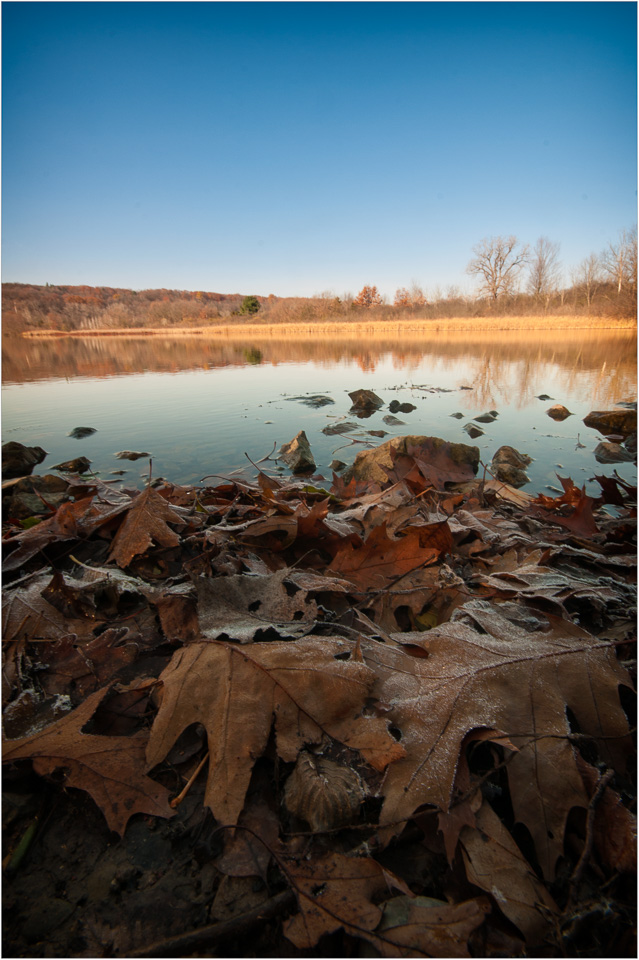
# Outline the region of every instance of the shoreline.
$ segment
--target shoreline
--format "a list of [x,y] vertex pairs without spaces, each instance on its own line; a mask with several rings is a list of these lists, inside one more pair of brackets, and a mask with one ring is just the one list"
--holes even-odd
[[358,334],[389,335],[444,333],[448,332],[551,331],[555,333],[578,330],[637,331],[637,321],[629,318],[620,319],[582,316],[510,317],[506,316],[497,318],[444,318],[428,320],[366,321],[332,321],[309,323],[283,323],[235,322],[216,325],[185,327],[157,327],[61,331],[53,330],[37,330],[23,331],[20,336],[26,339],[53,339],[68,338],[83,339],[100,337],[104,338],[197,337],[227,337],[235,335],[265,336],[334,337],[351,337]]

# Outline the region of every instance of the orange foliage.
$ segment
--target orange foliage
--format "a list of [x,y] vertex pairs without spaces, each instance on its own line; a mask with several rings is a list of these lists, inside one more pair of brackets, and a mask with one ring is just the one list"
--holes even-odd
[[382,304],[382,299],[377,290],[376,286],[365,285],[353,301],[353,306],[368,308],[372,306],[377,306]]

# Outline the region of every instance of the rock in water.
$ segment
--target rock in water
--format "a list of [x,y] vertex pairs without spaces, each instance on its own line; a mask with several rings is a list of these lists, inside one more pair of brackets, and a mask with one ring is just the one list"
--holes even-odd
[[474,439],[484,435],[484,431],[470,422],[463,427],[464,431],[468,434],[471,439]]
[[30,475],[36,465],[41,463],[48,454],[39,446],[28,447],[15,441],[10,441],[2,445],[2,471],[4,480],[12,479]]
[[600,463],[605,464],[625,462],[631,462],[636,458],[629,450],[617,443],[607,441],[603,441],[598,444],[594,451],[595,459]]
[[384,401],[376,395],[373,391],[361,389],[349,393],[352,403],[352,408],[354,411],[367,412],[372,412],[384,405]]
[[594,411],[588,414],[583,420],[584,424],[589,427],[596,429],[605,434],[618,434],[625,436],[636,432],[637,428],[637,416],[635,411],[627,409],[623,410],[611,411]]
[[491,471],[497,479],[517,488],[529,482],[530,478],[526,474],[524,468],[532,462],[532,458],[527,455],[521,453],[511,446],[504,445],[496,451],[491,463]]
[[147,458],[151,457],[151,453],[145,452],[125,451],[116,452],[114,456],[118,459],[126,459],[131,461],[135,461],[141,458]]
[[96,428],[84,427],[77,427],[69,432],[68,436],[78,439],[84,438],[96,432]]
[[312,455],[309,442],[303,429],[288,443],[282,445],[279,452],[278,458],[284,462],[294,474],[300,474],[312,472],[316,467],[314,459]]
[[63,472],[83,474],[90,468],[91,461],[84,457],[80,457],[67,461],[63,462],[53,466],[52,468]]
[[573,414],[564,406],[560,404],[556,404],[547,410],[547,415],[556,421],[562,421],[564,420]]
[[477,471],[480,455],[478,446],[471,446],[461,443],[450,443],[436,437],[410,435],[393,438],[375,448],[359,452],[353,464],[344,471],[343,480],[347,484],[353,479],[382,484],[389,482],[386,466],[390,471],[393,467],[392,449],[401,454],[411,448],[422,447],[425,443],[430,442],[434,451],[443,449],[455,465],[468,465],[474,475]]

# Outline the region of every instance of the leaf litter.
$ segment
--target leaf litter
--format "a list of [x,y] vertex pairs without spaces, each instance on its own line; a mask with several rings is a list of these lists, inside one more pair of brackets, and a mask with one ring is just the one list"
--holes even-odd
[[4,525],[3,683],[7,874],[5,939],[15,954],[93,956],[189,955],[230,941],[255,956],[332,950],[334,955],[427,956],[632,955],[635,820],[630,705],[634,679],[636,490],[618,477],[597,478],[602,495],[590,498],[565,477],[559,497],[523,495],[502,483],[475,479],[473,468],[454,460],[446,444],[428,442],[393,455],[384,480],[275,479],[260,471],[253,482],[228,479],[214,486],[179,487],[163,481],[140,492],[115,490],[96,479],[69,477],[66,500],[48,517],[26,530],[9,516]]

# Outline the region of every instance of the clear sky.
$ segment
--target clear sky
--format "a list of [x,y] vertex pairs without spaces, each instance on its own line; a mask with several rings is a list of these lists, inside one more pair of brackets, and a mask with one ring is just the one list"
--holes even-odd
[[3,4],[3,281],[167,288],[296,296],[357,291],[367,282],[392,298],[397,287],[417,282],[427,289],[474,288],[465,271],[474,244],[484,237],[511,233],[532,244],[541,234],[560,244],[565,272],[637,222],[636,3],[627,2],[434,3],[8,2]]

